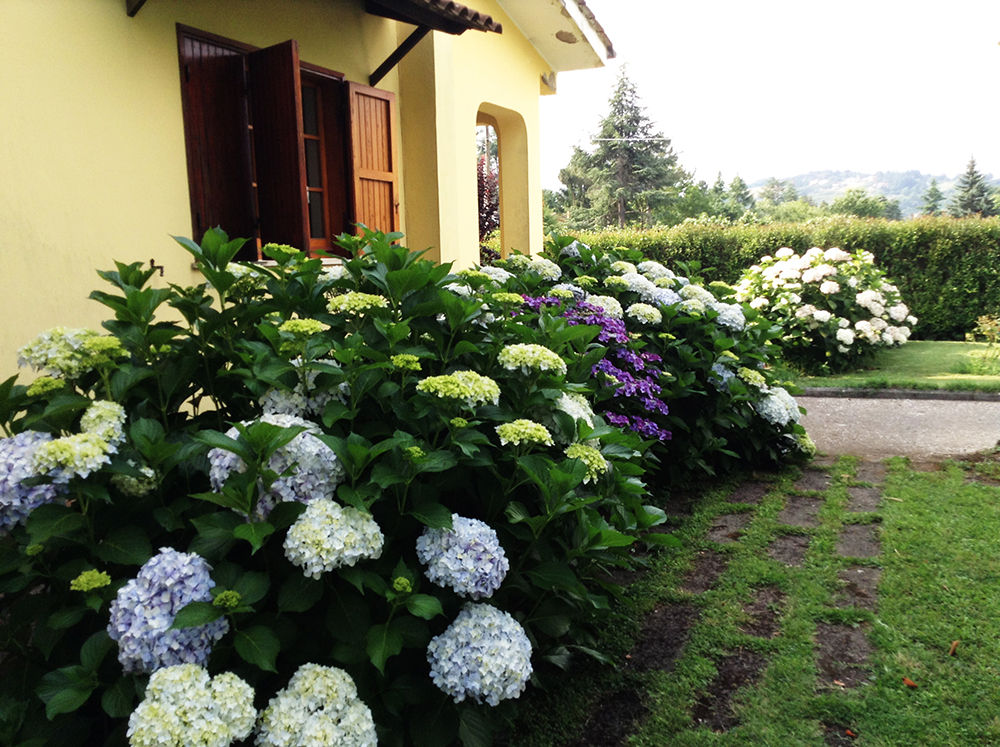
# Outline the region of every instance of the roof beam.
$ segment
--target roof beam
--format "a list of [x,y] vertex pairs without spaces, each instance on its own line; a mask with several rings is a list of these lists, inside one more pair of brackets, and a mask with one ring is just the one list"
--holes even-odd
[[429,26],[418,26],[382,64],[369,76],[369,85],[374,86],[394,67],[399,63],[402,59],[431,30]]
[[133,17],[137,14],[147,0],[125,0],[126,13],[129,17]]

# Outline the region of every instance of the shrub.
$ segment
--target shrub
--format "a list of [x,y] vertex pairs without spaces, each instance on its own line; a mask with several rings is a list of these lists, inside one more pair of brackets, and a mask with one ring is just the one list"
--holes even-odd
[[[0,741],[25,744],[228,743],[254,729],[260,744],[291,744],[333,736],[369,743],[373,725],[384,744],[488,744],[492,725],[529,681],[591,649],[590,629],[618,592],[606,570],[628,565],[632,543],[672,544],[675,538],[646,531],[666,518],[646,495],[644,449],[669,473],[708,469],[745,457],[774,459],[796,453],[798,409],[765,368],[771,329],[754,312],[723,302],[705,288],[692,293],[662,268],[664,288],[587,249],[563,268],[550,258],[512,258],[499,267],[453,273],[393,244],[399,234],[340,237],[354,258],[332,268],[289,247],[265,246],[273,265],[230,263],[241,243],[215,229],[198,245],[181,238],[208,282],[195,286],[150,287],[152,272],[136,263],[100,273],[113,288],[91,294],[114,312],[106,333],[60,329],[42,335],[23,349],[24,362],[45,373],[26,387],[9,378],[0,388],[0,422],[10,436],[0,442],[0,582],[4,680],[0,688]],[[584,270],[603,288],[591,304],[580,303]],[[209,733],[217,720],[231,727]]]
[[745,273],[736,287],[738,297],[783,326],[780,342],[786,361],[812,373],[840,371],[857,368],[872,357],[878,349],[901,345],[906,342],[916,321],[902,301],[898,288],[886,280],[868,252],[858,251],[852,255],[838,248],[826,249],[812,248],[800,256],[788,248],[782,248],[773,256],[767,255]]

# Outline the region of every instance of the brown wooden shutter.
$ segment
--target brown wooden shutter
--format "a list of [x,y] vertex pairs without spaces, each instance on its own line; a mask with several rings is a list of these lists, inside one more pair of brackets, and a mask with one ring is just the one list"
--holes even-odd
[[200,241],[205,231],[219,225],[232,237],[252,238],[255,234],[250,143],[247,118],[244,52],[182,31],[179,35],[182,95],[193,232],[196,241]]
[[349,121],[351,140],[354,220],[376,230],[387,232],[399,230],[398,169],[398,158],[396,146],[397,128],[395,104],[393,93],[354,83],[348,83]]
[[251,105],[261,241],[288,244],[300,249],[308,248],[308,223],[299,56],[297,42],[289,41],[248,54]]

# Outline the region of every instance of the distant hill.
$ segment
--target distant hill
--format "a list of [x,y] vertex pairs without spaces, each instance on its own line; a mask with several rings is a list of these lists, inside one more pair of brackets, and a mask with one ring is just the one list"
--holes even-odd
[[[939,187],[944,194],[946,205],[960,176],[928,175],[915,170],[902,172],[878,172],[874,174],[846,171],[816,171],[781,179],[781,181],[792,183],[800,195],[807,196],[817,203],[829,203],[850,189],[861,188],[872,194],[884,195],[888,199],[899,201],[901,213],[905,218],[920,213],[924,194],[932,179],[936,179]],[[768,180],[760,180],[750,185],[752,191],[757,192]],[[989,175],[985,175],[992,184],[1000,186],[1000,181]]]

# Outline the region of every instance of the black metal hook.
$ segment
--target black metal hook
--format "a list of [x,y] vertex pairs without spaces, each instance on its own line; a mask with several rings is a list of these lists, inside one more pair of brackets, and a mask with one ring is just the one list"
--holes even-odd
[[161,277],[165,276],[164,275],[164,271],[165,267],[162,265],[157,265],[155,262],[155,258],[150,258],[150,266],[152,270],[158,270]]

